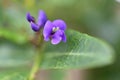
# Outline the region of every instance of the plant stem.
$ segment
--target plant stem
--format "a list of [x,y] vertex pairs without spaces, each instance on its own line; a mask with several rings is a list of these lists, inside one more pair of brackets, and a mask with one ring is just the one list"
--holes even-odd
[[36,73],[39,69],[40,64],[42,59],[42,55],[43,45],[42,47],[43,43],[43,40],[41,35],[38,34],[40,33],[36,33],[36,36],[35,37],[37,40],[35,44],[36,48],[36,55],[34,61],[34,63],[32,69],[28,78],[28,80],[34,80],[35,79],[35,75]]
[[41,56],[38,50],[37,53],[35,57],[34,65],[30,73],[29,78],[28,80],[34,80],[36,72],[39,70],[39,65],[41,62]]

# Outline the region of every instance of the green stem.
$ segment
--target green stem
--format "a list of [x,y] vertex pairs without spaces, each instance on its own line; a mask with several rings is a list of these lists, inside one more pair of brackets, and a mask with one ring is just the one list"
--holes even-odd
[[35,79],[35,75],[36,73],[39,69],[39,65],[41,62],[41,56],[39,50],[38,50],[36,55],[35,58],[34,65],[30,73],[29,78],[28,80],[34,80]]
[[35,79],[35,75],[36,73],[39,69],[40,64],[42,60],[42,56],[43,46],[43,41],[42,36],[38,35],[37,36],[38,41],[37,39],[36,51],[36,55],[34,61],[34,63],[32,69],[28,78],[28,80],[34,80]]

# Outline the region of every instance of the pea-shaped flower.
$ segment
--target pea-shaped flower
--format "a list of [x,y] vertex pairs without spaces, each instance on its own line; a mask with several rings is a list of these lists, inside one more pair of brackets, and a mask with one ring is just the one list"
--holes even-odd
[[47,41],[51,40],[52,45],[53,44],[57,44],[61,42],[61,41],[66,42],[66,37],[65,33],[66,27],[66,23],[62,20],[58,20],[60,19],[56,20],[55,19],[52,23],[50,20],[47,21],[44,27],[43,32],[44,40]]
[[47,17],[44,11],[42,10],[40,10],[38,16],[38,21],[36,22],[34,17],[32,16],[31,15],[29,12],[27,13],[26,18],[31,25],[31,28],[35,31],[39,31],[42,26],[43,28],[47,20]]

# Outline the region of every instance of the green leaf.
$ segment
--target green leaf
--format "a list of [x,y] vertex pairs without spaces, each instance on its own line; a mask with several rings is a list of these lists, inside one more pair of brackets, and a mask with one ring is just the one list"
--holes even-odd
[[34,51],[33,46],[32,48],[30,44],[20,45],[12,43],[11,42],[4,39],[0,39],[0,67],[3,67],[1,68],[6,67],[16,67],[25,66],[30,64],[32,59],[33,59],[34,53]]
[[76,68],[83,69],[97,67],[107,65],[113,62],[114,52],[112,48],[107,44],[101,40],[97,39],[86,34],[80,33],[76,31],[70,30],[69,30],[66,32],[67,36],[67,42],[65,43],[61,42],[61,43],[57,45],[52,45],[49,41],[46,45],[45,49],[43,53],[44,54],[42,63],[41,63],[40,67],[43,69],[67,69]]
[[66,80],[64,79],[66,75],[66,73],[68,71],[63,70],[50,70],[49,79],[50,80]]
[[22,34],[15,32],[12,31],[12,32],[9,30],[2,28],[0,28],[0,37],[8,40],[15,43],[20,44],[24,44],[29,42],[27,41],[29,41],[27,36],[24,34]]
[[28,75],[28,71],[24,70],[25,71],[21,70],[4,70],[0,72],[0,80],[27,80]]

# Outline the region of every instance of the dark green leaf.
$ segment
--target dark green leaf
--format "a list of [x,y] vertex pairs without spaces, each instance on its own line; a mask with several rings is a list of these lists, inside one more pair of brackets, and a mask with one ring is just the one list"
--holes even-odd
[[53,45],[50,43],[49,42],[47,43],[43,54],[44,54],[43,60],[41,66],[41,68],[46,69],[67,69],[76,68],[83,69],[95,67],[101,66],[109,64],[113,62],[113,50],[109,45],[104,42],[100,40],[90,36],[86,34],[81,33],[71,30],[69,30],[66,32],[67,36],[67,41],[68,42],[64,43],[63,42],[57,45]]

